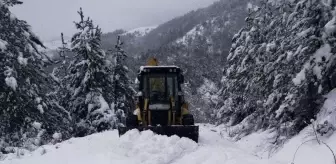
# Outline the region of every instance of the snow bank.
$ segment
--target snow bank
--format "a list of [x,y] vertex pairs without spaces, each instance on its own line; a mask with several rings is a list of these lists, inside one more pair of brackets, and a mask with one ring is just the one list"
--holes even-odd
[[131,131],[121,138],[121,143],[120,141],[121,146],[131,151],[126,152],[126,156],[133,157],[137,158],[140,163],[159,163],[163,164],[170,163],[175,159],[177,159],[188,153],[192,152],[196,150],[198,145],[194,142],[188,139],[184,138],[180,138],[176,136],[168,137],[159,135],[155,135],[150,131],[145,131],[140,133],[136,130]]
[[[332,154],[330,150],[323,144],[319,144],[316,140],[311,126],[303,130],[300,134],[296,136],[291,139],[281,147],[276,150],[272,143],[273,139],[272,138],[274,134],[269,131],[259,131],[251,134],[235,142],[236,146],[245,151],[244,154],[252,154],[260,158],[260,163],[263,162],[270,164],[334,164],[334,159]],[[334,152],[336,152],[336,135],[334,135],[329,138],[319,138],[324,142],[329,145]],[[229,135],[228,128],[224,131],[222,126],[222,133],[225,136]],[[224,138],[229,140],[229,136]],[[299,145],[301,147],[298,149]],[[297,152],[295,156],[296,150]]]
[[[311,132],[311,127],[307,127],[306,129],[302,131],[299,135],[293,138],[288,142],[287,142],[281,150],[272,157],[270,161],[280,161],[283,163],[289,163],[293,162],[295,164],[330,164],[334,164],[334,159],[332,154],[330,150],[323,144],[318,144],[315,139],[314,141],[314,136],[307,136],[310,130]],[[336,152],[336,137],[335,135],[323,141],[328,144],[334,152],[335,150]],[[301,146],[300,145],[305,142],[307,142]],[[297,150],[297,152],[294,158],[294,155]],[[299,145],[301,147],[298,149]]]
[[[270,131],[259,131],[242,138],[235,142],[237,146],[244,150],[261,158],[266,160],[267,158],[269,164],[289,164],[293,162],[293,164],[333,164],[335,163],[333,155],[331,151],[336,152],[336,136],[333,130],[327,135],[322,135],[318,133],[317,134],[320,144],[317,142],[315,134],[311,124],[296,136],[291,139],[278,149],[275,149],[272,143],[274,142],[274,134]],[[317,116],[316,124],[322,124],[326,121],[336,128],[336,88],[329,93],[325,97],[327,98],[320,112]],[[219,128],[229,141],[230,128],[223,126]],[[327,144],[330,148],[329,148],[324,144]]]
[[317,116],[317,121],[320,125],[321,124],[326,121],[327,121],[332,124],[332,125],[336,127],[336,88],[335,88],[324,97],[328,99],[326,99],[323,106],[321,110]]

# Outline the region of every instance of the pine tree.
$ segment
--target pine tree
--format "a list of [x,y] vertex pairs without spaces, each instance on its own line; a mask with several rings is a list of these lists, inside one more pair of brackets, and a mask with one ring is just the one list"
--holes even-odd
[[85,19],[82,9],[78,13],[81,21],[75,23],[78,32],[74,34],[71,40],[71,50],[75,55],[75,59],[70,63],[66,80],[70,83],[67,87],[69,91],[66,97],[66,101],[69,101],[67,106],[73,117],[75,122],[74,135],[77,136],[83,136],[97,132],[110,129],[115,126],[115,116],[111,106],[113,99],[112,73],[111,64],[106,58],[105,52],[102,50],[100,40],[102,32],[100,28],[93,25],[93,21],[89,18]]
[[55,66],[51,74],[54,80],[54,90],[50,94],[54,95],[57,99],[59,103],[60,106],[64,108],[64,107],[66,100],[66,96],[65,98],[67,91],[66,85],[67,83],[66,78],[68,74],[67,71],[67,60],[69,60],[68,54],[71,52],[67,45],[68,44],[64,41],[64,37],[62,32],[61,35],[62,47],[60,47],[58,48],[59,54],[60,59],[55,62]]
[[119,37],[118,35],[117,44],[115,47],[116,50],[114,54],[114,71],[113,75],[114,81],[113,79],[114,95],[114,111],[116,111],[119,123],[123,124],[125,120],[125,115],[127,115],[135,109],[134,95],[135,93],[134,89],[131,86],[131,81],[128,76],[129,70],[127,66],[126,65],[126,61],[127,55],[125,51],[121,47],[123,44],[120,39],[120,35]]
[[245,27],[233,38],[233,42],[222,82],[223,86],[222,90],[223,106],[216,111],[221,121],[230,123],[230,125],[235,125],[235,130],[237,135],[244,134],[248,134],[254,130],[265,129],[271,129],[278,133],[274,138],[276,144],[281,144],[287,139],[297,133],[309,124],[310,120],[315,118],[322,102],[322,94],[330,91],[330,89],[336,86],[329,81],[335,78],[331,69],[335,67],[335,59],[331,57],[333,52],[330,44],[333,44],[330,38],[334,35],[334,21],[331,13],[332,9],[332,5],[318,1],[309,0],[283,1],[271,1],[263,0],[254,14],[250,13]]
[[44,70],[49,58],[38,49],[44,46],[37,36],[32,32],[29,25],[23,20],[19,20],[10,12],[9,7],[18,4],[23,3],[17,0],[1,0],[0,3],[0,107],[0,142],[4,141],[5,145],[0,145],[0,150],[7,146],[14,146],[23,147],[31,149],[51,140],[52,136],[55,132],[62,133],[64,137],[69,136],[67,132],[69,123],[69,118],[66,111],[59,107],[53,96],[46,93],[53,83],[52,79]]

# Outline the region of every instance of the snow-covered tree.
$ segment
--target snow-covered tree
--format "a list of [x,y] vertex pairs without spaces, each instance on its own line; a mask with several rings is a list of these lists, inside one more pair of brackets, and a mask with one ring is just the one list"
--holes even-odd
[[237,34],[233,38],[233,43],[222,80],[222,89],[223,107],[215,111],[215,115],[219,116],[220,122],[226,122],[235,127],[237,135],[248,134],[255,130],[273,128],[277,133],[275,144],[280,144],[287,138],[296,134],[306,126],[308,125],[311,119],[315,118],[322,101],[322,94],[327,92],[336,86],[331,81],[335,79],[333,71],[335,64],[333,56],[335,51],[332,51],[334,42],[331,38],[334,36],[335,22],[332,15],[333,3],[328,4],[321,1],[307,0],[283,1],[274,1],[262,0],[259,7],[253,6],[247,19],[247,25]]
[[73,116],[75,125],[74,132],[74,136],[81,136],[110,129],[115,126],[115,115],[111,106],[113,102],[113,88],[111,62],[106,58],[105,53],[101,47],[100,41],[102,32],[100,28],[94,26],[93,21],[89,18],[85,19],[82,9],[78,13],[81,21],[75,23],[78,32],[74,34],[71,40],[71,50],[75,55],[74,59],[70,64],[68,70],[68,76],[66,76],[66,81],[69,82],[67,88],[69,91],[64,101],[68,101],[68,105],[66,106]]
[[63,33],[61,33],[61,36],[62,46],[58,48],[59,58],[59,59],[55,61],[55,66],[51,74],[54,80],[54,85],[55,83],[53,90],[50,94],[55,96],[57,99],[60,105],[61,106],[67,105],[65,104],[64,103],[66,98],[67,88],[66,89],[67,82],[67,78],[66,78],[68,74],[67,71],[68,61],[69,59],[68,54],[71,52],[67,44],[64,39]]
[[45,47],[36,35],[32,32],[30,27],[26,21],[18,19],[10,12],[9,7],[23,3],[17,0],[0,0],[0,143],[7,143],[3,145],[0,145],[0,149],[6,146],[17,146],[21,147],[32,148],[50,140],[55,132],[62,133],[64,137],[68,136],[67,131],[69,120],[68,113],[61,108],[51,95],[46,93],[51,87],[53,79],[44,71],[46,65],[49,61],[48,57],[38,49]]
[[127,56],[126,52],[121,47],[123,43],[121,41],[120,36],[118,36],[117,44],[115,47],[115,52],[113,56],[114,58],[113,79],[114,97],[114,110],[116,113],[118,118],[118,122],[120,123],[124,123],[125,116],[134,110],[135,108],[134,103],[135,105],[134,98],[135,92],[133,88],[131,86],[131,81],[128,76],[129,70],[126,64],[126,60]]

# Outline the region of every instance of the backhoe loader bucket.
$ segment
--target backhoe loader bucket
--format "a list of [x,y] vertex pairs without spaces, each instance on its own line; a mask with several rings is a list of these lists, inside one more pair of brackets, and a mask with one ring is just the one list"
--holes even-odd
[[130,127],[118,127],[118,130],[119,136],[123,135],[128,131],[133,129],[137,129],[140,131],[150,130],[156,134],[170,136],[176,135],[176,136],[189,138],[197,143],[198,142],[199,132],[199,127],[194,125],[190,125],[186,126],[182,125],[175,125],[173,126],[148,126]]

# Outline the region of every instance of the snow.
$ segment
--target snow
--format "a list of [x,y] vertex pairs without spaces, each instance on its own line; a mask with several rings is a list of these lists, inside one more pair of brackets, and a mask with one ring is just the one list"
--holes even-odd
[[318,93],[320,94],[323,90],[323,88],[321,84],[320,84],[318,88]]
[[333,20],[331,20],[326,24],[324,28],[325,28],[325,32],[327,36],[329,36],[336,32],[336,16],[335,18],[336,14],[336,9],[333,14],[335,16],[331,19]]
[[196,36],[200,36],[203,35],[204,31],[205,28],[204,28],[202,24],[200,24],[196,26],[188,32],[182,37],[178,39],[174,42],[179,43],[186,45],[187,45],[189,39],[194,40]]
[[41,123],[35,121],[35,122],[32,123],[32,126],[37,129],[39,129],[37,130],[41,129],[42,125]]
[[156,135],[149,131],[140,132],[136,130],[131,130],[119,138],[117,131],[108,131],[91,135],[83,138],[75,138],[53,145],[45,145],[30,153],[26,152],[23,156],[19,157],[14,153],[5,156],[5,160],[0,161],[0,164],[42,164],[46,163],[51,164],[65,163],[72,164],[93,164],[91,163],[108,164],[114,163],[123,164],[189,164],[187,163],[207,164],[266,164],[265,161],[247,153],[236,146],[233,142],[223,139],[219,132],[214,129],[212,125],[200,125],[200,133],[199,144],[189,139],[173,136],[169,137],[160,135]]
[[281,81],[281,78],[284,76],[281,74],[277,74],[275,77],[274,81],[273,82],[273,86],[274,88],[278,86]]
[[[273,145],[275,133],[270,130],[264,131],[258,131],[240,139],[239,141],[235,142],[236,145],[247,152],[255,155],[262,159],[267,159],[269,164],[314,164],[318,163],[323,164],[334,164],[334,158],[332,153],[326,145],[328,145],[335,153],[336,149],[336,135],[332,134],[328,137],[317,135],[320,142],[320,145],[317,141],[311,125],[309,125],[296,136],[291,139],[278,149],[274,149]],[[326,99],[320,113],[318,113],[316,123],[320,124],[326,121],[330,122],[334,127],[336,124],[336,88],[326,95],[325,94]],[[223,126],[218,128],[225,132],[221,134],[225,134],[225,138],[228,139],[228,135],[232,128]]]
[[294,52],[290,51],[285,53],[287,53],[287,59],[286,57],[287,61],[291,61],[291,60],[293,57],[293,53]]
[[317,116],[317,122],[320,123],[324,123],[322,122],[327,121],[333,125],[336,126],[336,92],[336,88],[335,88],[326,95],[325,94],[325,98],[327,98],[324,103],[319,114]]
[[277,47],[276,46],[276,45],[273,41],[272,43],[268,43],[266,47],[266,52],[270,52]]
[[16,14],[10,13],[10,19],[11,21],[15,21],[15,19],[18,18],[14,15]]
[[302,37],[306,37],[308,34],[309,33],[314,30],[313,29],[312,27],[310,28],[309,28],[305,30],[304,30],[301,32],[297,34],[297,36]]
[[15,91],[17,87],[17,80],[13,77],[6,77],[5,80],[7,86],[11,88]]
[[179,67],[174,65],[168,65],[166,66],[140,66],[140,70],[142,73],[145,69],[160,68],[170,68],[175,69],[173,68],[178,69],[179,69]]
[[[319,79],[323,78],[322,77],[322,73],[323,65],[321,66],[324,62],[328,62],[332,55],[331,52],[331,48],[329,44],[325,44],[316,51],[312,56],[304,65],[301,71],[297,74],[295,78],[293,79],[292,80],[295,85],[300,85],[306,78],[305,71],[309,70],[307,69],[312,69],[314,74]],[[310,64],[312,60],[314,61],[315,65],[314,64],[312,68],[312,65]],[[326,61],[323,61],[324,60]]]
[[139,38],[139,36],[143,36],[147,34],[154,29],[157,28],[157,25],[154,26],[142,27],[141,27],[134,29],[130,30],[123,34],[121,35],[134,34],[136,34]]
[[44,112],[43,106],[40,104],[37,106],[37,108],[42,115]]
[[62,134],[60,133],[54,133],[52,137],[54,138],[52,139],[59,140],[62,138]]
[[[325,45],[318,49],[314,55],[313,56],[315,59],[316,63],[323,63],[323,57],[326,61],[330,61],[329,60],[332,55],[331,50],[331,48],[329,44],[325,44]],[[321,79],[322,77],[322,70],[321,66],[318,65],[320,64],[316,64],[313,68],[313,70],[314,74],[319,78],[317,79]]]
[[[282,149],[272,157],[272,161],[280,161],[283,163],[287,162],[287,163],[291,162],[295,164],[314,164],[318,163],[323,164],[334,164],[334,161],[333,156],[330,150],[323,144],[318,144],[315,140],[311,140],[315,138],[314,137],[313,135],[310,139],[306,134],[309,129],[310,128],[307,128],[301,132],[298,136],[296,136],[286,143]],[[323,141],[323,142],[327,143],[335,152],[336,148],[336,137],[335,135]],[[294,155],[297,150],[297,152],[294,158]],[[299,145],[301,147],[298,149]]]
[[6,50],[7,42],[1,39],[0,40],[0,48],[1,52],[2,50]]
[[[2,157],[3,159],[0,164],[42,164],[46,163],[51,164],[65,163],[72,164],[91,164],[93,163],[106,164],[116,163],[121,164],[219,164],[289,164],[293,162],[295,164],[314,164],[318,163],[325,164],[333,164],[333,157],[330,150],[323,144],[319,144],[314,140],[315,136],[306,136],[312,127],[307,127],[298,135],[292,138],[276,151],[272,145],[273,140],[275,133],[270,130],[264,131],[258,131],[236,141],[229,137],[232,128],[223,125],[217,126],[206,124],[198,124],[200,128],[200,135],[198,143],[186,138],[182,138],[175,136],[168,137],[161,135],[157,135],[150,131],[146,131],[140,132],[136,130],[131,130],[119,138],[117,131],[113,130],[95,134],[80,138],[72,138],[61,143],[45,145],[32,152],[20,150],[20,153],[9,154]],[[336,107],[336,89],[327,95],[330,101],[326,101],[325,107]],[[328,138],[320,138],[320,140],[330,146],[334,152],[336,149],[336,136],[333,135]],[[58,140],[61,137],[59,133],[55,133],[53,137]],[[294,159],[294,153],[297,152]]]
[[36,103],[41,103],[42,98],[40,97],[38,97],[35,99]]
[[23,58],[23,54],[21,52],[18,57],[18,60],[19,64],[24,65],[22,66],[27,66],[28,62],[28,59],[27,58]]
[[253,7],[253,5],[249,2],[248,1],[247,8],[248,9],[252,9]]
[[212,95],[216,95],[215,94],[218,90],[218,88],[214,82],[206,78],[203,79],[203,83],[197,90],[197,91],[201,96],[202,94],[202,99],[205,100],[205,101],[210,103],[211,102],[216,102],[216,97]]
[[305,74],[306,66],[308,65],[305,65],[304,68],[305,69],[303,69],[298,73],[294,79],[292,79],[293,83],[296,85],[300,85],[302,81],[304,81],[306,79]]
[[99,97],[100,106],[101,104],[100,108],[95,111],[96,112],[103,113],[105,111],[109,110],[110,108],[108,104],[105,100],[103,96],[101,94]]
[[143,96],[143,92],[142,91],[138,91],[140,92],[137,92],[137,97],[142,96]]

